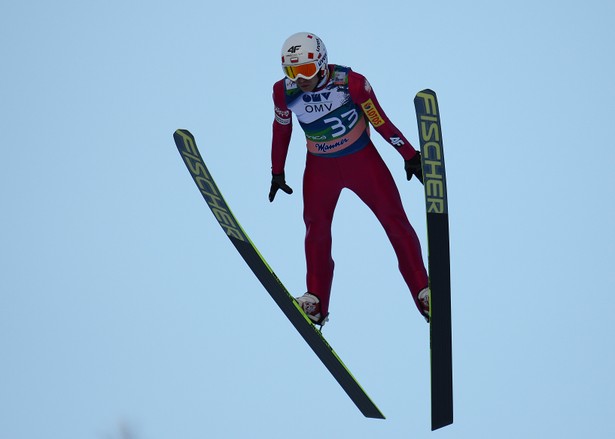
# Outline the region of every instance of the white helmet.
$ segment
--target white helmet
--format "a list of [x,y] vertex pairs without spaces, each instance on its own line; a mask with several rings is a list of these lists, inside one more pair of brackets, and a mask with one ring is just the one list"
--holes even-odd
[[282,65],[285,75],[290,79],[294,81],[299,77],[306,79],[310,79],[322,70],[326,71],[328,62],[326,48],[323,42],[319,37],[312,33],[304,32],[299,32],[289,37],[283,44],[281,53]]

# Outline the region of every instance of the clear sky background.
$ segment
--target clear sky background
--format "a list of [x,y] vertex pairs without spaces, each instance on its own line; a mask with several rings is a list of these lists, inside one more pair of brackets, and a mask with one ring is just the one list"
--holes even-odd
[[[614,209],[615,3],[608,1],[433,1],[240,2],[166,1],[5,1],[0,6],[0,438],[13,439],[371,438],[615,438]],[[324,329],[328,339],[388,419],[365,419],[268,296],[233,248],[201,198],[175,148],[171,135],[177,127],[191,129],[212,173],[242,225],[289,290],[299,295],[305,292],[301,185],[305,148],[299,128],[294,134],[285,174],[296,194],[268,202],[273,83],[282,77],[278,54],[287,35],[305,30],[317,33],[326,42],[331,62],[348,65],[368,77],[388,116],[418,146],[413,97],[420,89],[433,88],[439,95],[449,186],[453,303],[455,424],[432,434],[430,427],[428,327],[415,309],[397,268],[393,251],[374,216],[351,192],[343,193],[334,222],[334,256],[337,263],[330,322]],[[425,245],[425,219],[421,185],[406,181],[401,156],[374,132],[375,143],[396,178],[411,220]]]

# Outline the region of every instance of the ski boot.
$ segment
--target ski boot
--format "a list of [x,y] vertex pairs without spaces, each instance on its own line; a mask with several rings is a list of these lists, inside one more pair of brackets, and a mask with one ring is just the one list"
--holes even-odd
[[328,316],[322,316],[320,310],[320,301],[318,297],[308,292],[307,292],[302,296],[298,297],[295,299],[299,304],[304,312],[310,319],[313,323],[322,327],[328,320]]
[[425,288],[420,291],[417,297],[420,306],[420,310],[422,314],[428,323],[430,322],[430,292],[429,288]]

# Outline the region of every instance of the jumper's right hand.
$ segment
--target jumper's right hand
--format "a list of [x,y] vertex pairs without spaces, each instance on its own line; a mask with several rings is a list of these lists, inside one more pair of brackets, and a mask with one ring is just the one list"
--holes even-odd
[[278,190],[280,189],[288,194],[292,194],[293,190],[286,184],[285,179],[285,173],[279,174],[272,174],[271,186],[269,194],[269,201],[272,203]]

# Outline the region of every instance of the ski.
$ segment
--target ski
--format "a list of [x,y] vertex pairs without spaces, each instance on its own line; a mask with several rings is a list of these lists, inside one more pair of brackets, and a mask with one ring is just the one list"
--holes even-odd
[[431,378],[431,429],[435,430],[453,423],[452,334],[451,310],[449,229],[446,178],[439,108],[435,92],[426,88],[418,93],[414,99],[419,133],[425,194],[427,223],[428,261],[431,318],[430,324]]
[[181,156],[200,192],[220,225],[244,260],[285,315],[363,414],[365,417],[384,419],[383,415],[326,340],[278,278],[271,268],[256,248],[231,211],[203,160],[192,134],[186,130],[180,129],[174,132],[174,140]]

